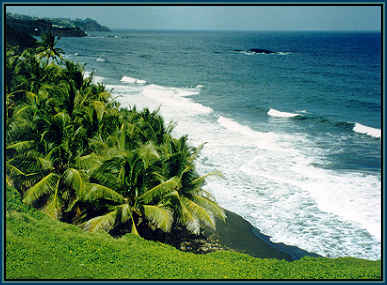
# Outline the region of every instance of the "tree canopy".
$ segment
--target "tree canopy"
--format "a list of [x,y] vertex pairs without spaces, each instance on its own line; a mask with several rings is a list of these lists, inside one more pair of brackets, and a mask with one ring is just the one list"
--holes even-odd
[[171,135],[173,124],[166,125],[159,112],[146,109],[138,111],[135,106],[123,109],[102,84],[93,83],[92,76],[86,77],[83,66],[64,59],[62,50],[56,47],[56,37],[48,33],[42,37],[38,47],[21,51],[11,46],[7,48],[6,71],[6,182],[21,193],[24,203],[37,207],[53,218],[78,225],[87,231],[103,231],[112,232],[118,228],[141,236],[145,230],[169,232],[182,228],[197,235],[204,225],[215,228],[215,217],[225,218],[225,214],[208,192],[203,189],[207,175],[220,175],[216,171],[200,177],[195,168],[195,161],[202,146],[196,147],[189,146],[187,136],[176,138]]

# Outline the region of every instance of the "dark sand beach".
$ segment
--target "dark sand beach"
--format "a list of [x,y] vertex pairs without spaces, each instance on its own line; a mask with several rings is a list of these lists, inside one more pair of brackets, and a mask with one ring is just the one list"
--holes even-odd
[[216,239],[224,246],[233,250],[251,255],[252,256],[262,258],[271,258],[284,259],[289,261],[298,259],[304,256],[313,256],[318,257],[319,255],[311,253],[297,247],[288,245],[281,243],[274,243],[270,241],[270,237],[261,233],[258,229],[253,226],[247,221],[240,216],[230,211],[225,210],[227,217],[225,222],[218,219],[216,221],[216,231],[207,230],[205,234],[211,239]]

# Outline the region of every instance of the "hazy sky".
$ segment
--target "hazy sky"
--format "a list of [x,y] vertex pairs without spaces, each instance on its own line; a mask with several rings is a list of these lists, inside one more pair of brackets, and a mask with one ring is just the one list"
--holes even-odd
[[154,6],[75,6],[21,6],[15,7],[7,6],[7,12],[11,12],[36,16],[80,18],[90,17],[111,28],[138,29],[159,29],[234,30],[380,30],[381,21],[380,12],[381,7],[370,6],[243,6]]

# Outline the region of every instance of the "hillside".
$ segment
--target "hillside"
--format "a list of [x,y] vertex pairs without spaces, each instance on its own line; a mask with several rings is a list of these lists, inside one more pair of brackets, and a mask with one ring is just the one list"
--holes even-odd
[[89,18],[85,19],[75,19],[75,20],[64,18],[40,18],[22,15],[14,14],[7,14],[6,20],[7,26],[11,26],[15,31],[27,33],[35,36],[39,36],[44,33],[51,31],[57,36],[70,37],[80,37],[87,36],[86,32],[91,31],[108,32],[111,30],[106,27],[101,25],[94,20]]
[[44,214],[21,203],[19,194],[13,187],[7,187],[6,216],[6,263],[5,280],[24,279],[112,279],[116,280],[129,279],[381,279],[381,261],[370,261],[353,258],[340,258],[334,259],[305,257],[299,260],[291,262],[275,259],[262,259],[231,251],[219,251],[207,254],[195,254],[180,251],[171,246],[159,242],[149,241],[128,233],[117,240],[107,234],[84,232],[78,227],[53,220]]

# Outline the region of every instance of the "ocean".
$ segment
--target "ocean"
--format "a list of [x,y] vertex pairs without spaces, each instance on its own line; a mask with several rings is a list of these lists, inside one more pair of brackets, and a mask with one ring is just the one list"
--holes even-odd
[[[191,145],[205,144],[197,163],[197,169],[201,175],[219,169],[225,178],[208,177],[206,187],[221,206],[242,216],[274,242],[280,242],[328,257],[350,256],[369,259],[381,259],[381,110],[382,106],[381,83],[381,32],[288,32],[136,31],[118,30],[111,33],[90,33],[86,38],[61,38],[57,46],[64,49],[66,58],[85,64],[87,72],[93,72],[95,81],[103,82],[123,107],[136,105],[139,110],[146,106],[152,110],[159,108],[166,121],[177,123],[173,134],[179,137],[188,133]],[[252,48],[272,50],[271,54],[249,52]]]

